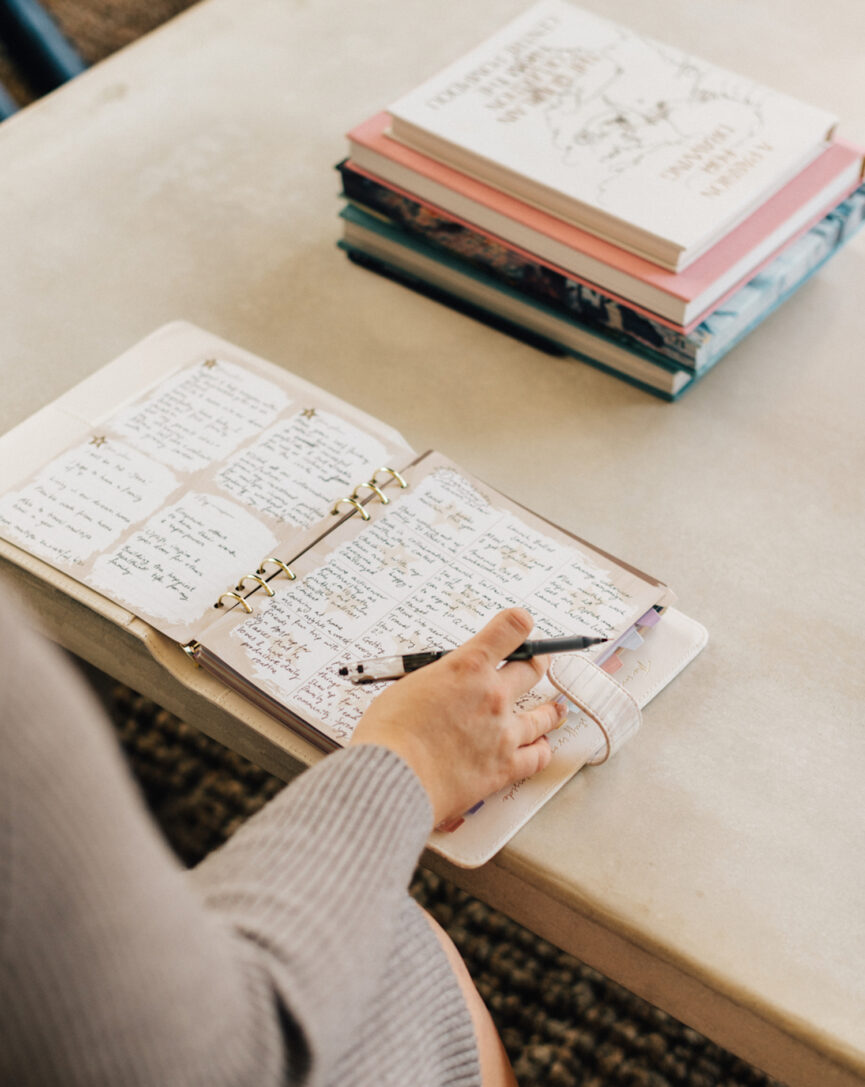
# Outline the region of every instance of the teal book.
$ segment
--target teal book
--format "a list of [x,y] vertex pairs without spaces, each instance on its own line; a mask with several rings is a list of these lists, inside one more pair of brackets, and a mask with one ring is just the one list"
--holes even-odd
[[569,354],[670,401],[676,399],[792,294],[856,232],[865,217],[865,185],[839,209],[793,245],[737,294],[739,305],[716,313],[716,349],[699,370],[677,363],[656,351],[630,344],[505,283],[482,268],[428,244],[382,217],[372,215],[349,203],[342,211],[343,235],[340,245],[354,261],[548,351]]
[[409,234],[481,270],[504,283],[638,351],[700,373],[709,368],[751,330],[861,227],[865,216],[865,185],[850,195],[807,232],[794,240],[772,261],[689,333],[681,332],[540,261],[533,261],[525,252],[449,216],[355,170],[345,162],[339,165],[344,195],[356,205],[386,219]]
[[474,267],[429,246],[384,221],[350,205],[342,209],[343,236],[339,244],[355,262],[399,282],[548,352],[572,355],[665,398],[674,399],[697,378],[694,372],[629,348],[583,324],[563,316],[559,311],[506,285]]

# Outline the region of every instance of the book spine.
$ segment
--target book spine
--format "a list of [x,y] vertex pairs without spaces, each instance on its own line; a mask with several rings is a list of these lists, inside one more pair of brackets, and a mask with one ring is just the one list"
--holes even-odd
[[787,301],[801,287],[865,225],[865,185],[862,185],[807,233],[777,257],[773,263],[738,292],[728,305],[722,306],[703,323],[710,336],[710,350],[701,364],[699,372],[704,373],[753,331],[776,309]]

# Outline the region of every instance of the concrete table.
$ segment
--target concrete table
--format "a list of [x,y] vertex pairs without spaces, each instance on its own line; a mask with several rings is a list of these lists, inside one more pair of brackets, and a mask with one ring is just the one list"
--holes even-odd
[[[345,152],[344,132],[522,9],[515,0],[407,0],[352,6],[333,0],[209,0],[0,126],[0,378],[0,429],[7,429],[165,321],[182,316],[299,373],[398,427],[416,448],[436,447],[510,495],[669,583],[712,634],[708,650],[648,708],[642,733],[607,766],[582,773],[490,864],[474,872],[445,871],[457,883],[793,1086],[865,1083],[865,719],[861,649],[865,374],[862,358],[865,237],[860,237],[676,405],[668,405],[573,360],[550,357],[350,264],[337,249],[338,180],[333,167]],[[754,0],[749,4],[587,0],[589,7],[839,113],[842,134],[865,144],[865,7],[857,0]],[[56,599],[5,553],[4,565],[58,641],[272,770],[289,777],[315,753],[194,670],[182,652],[129,615],[87,593]]]

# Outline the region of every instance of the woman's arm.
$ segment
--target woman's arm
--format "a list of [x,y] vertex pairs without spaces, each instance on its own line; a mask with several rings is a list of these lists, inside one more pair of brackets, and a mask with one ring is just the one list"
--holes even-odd
[[495,665],[526,636],[528,619],[518,611],[499,616],[465,647],[383,692],[358,728],[357,743],[303,774],[193,872],[185,873],[163,843],[134,786],[96,703],[54,649],[21,629],[17,611],[15,624],[0,613],[0,985],[0,1082],[38,1083],[231,1085],[328,1081],[351,1059],[374,1061],[415,1040],[425,1042],[431,1083],[440,1068],[477,1068],[471,1023],[438,943],[405,891],[433,822],[463,809],[499,785],[526,776],[549,758],[542,734],[558,722],[551,706],[515,716],[511,701],[534,683],[542,662]]

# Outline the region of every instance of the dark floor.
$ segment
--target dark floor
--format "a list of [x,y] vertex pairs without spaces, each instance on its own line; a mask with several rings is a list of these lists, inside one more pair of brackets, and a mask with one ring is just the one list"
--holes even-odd
[[[438,919],[460,950],[505,1042],[522,1087],[773,1087],[773,1081],[687,1027],[433,874],[420,870],[411,888],[416,899]],[[125,687],[103,681],[104,697],[121,741],[153,813],[178,855],[190,866],[212,850],[283,787],[281,782]]]

